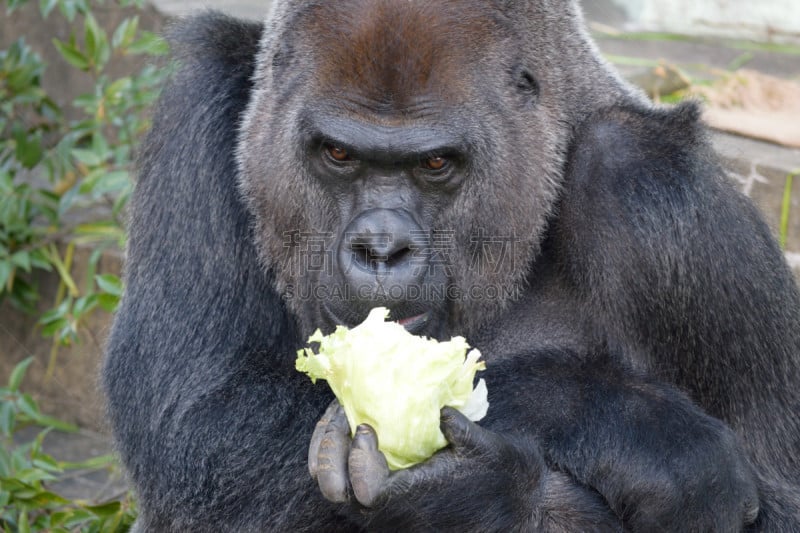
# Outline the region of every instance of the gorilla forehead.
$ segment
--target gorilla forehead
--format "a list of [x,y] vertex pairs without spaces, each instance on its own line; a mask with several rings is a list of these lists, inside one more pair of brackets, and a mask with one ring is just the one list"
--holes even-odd
[[343,99],[354,100],[372,107],[385,105],[394,108],[425,107],[425,102],[445,100],[457,101],[465,99],[473,84],[464,74],[464,66],[474,63],[480,52],[491,42],[490,38],[497,23],[498,12],[483,1],[361,0],[345,0],[318,4],[306,14],[302,23],[305,35],[310,35],[317,62],[317,84],[323,91],[340,94]]

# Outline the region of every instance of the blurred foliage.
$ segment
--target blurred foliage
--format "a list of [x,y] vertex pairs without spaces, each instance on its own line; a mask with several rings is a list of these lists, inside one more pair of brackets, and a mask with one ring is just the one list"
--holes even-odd
[[[0,388],[0,507],[0,527],[7,532],[46,532],[51,533],[79,531],[93,533],[112,533],[128,531],[136,516],[135,504],[130,494],[124,494],[121,499],[97,502],[68,500],[47,487],[69,472],[85,473],[100,470],[118,471],[114,456],[102,456],[78,463],[58,461],[43,451],[43,441],[50,431],[77,431],[77,428],[43,415],[33,399],[20,391],[21,382],[32,359],[27,359],[18,365],[12,373],[7,386]],[[29,442],[21,442],[20,431],[30,426],[46,428]]]
[[795,169],[786,176],[782,204],[780,225],[779,232],[779,239],[781,247],[785,249],[787,243],[789,231],[790,215],[792,206],[793,186],[795,178],[800,177],[800,169]]
[[[6,299],[22,312],[35,313],[40,295],[35,282],[35,270],[56,271],[62,283],[52,310],[41,316],[42,334],[54,337],[57,346],[75,343],[81,322],[96,309],[114,310],[122,289],[116,276],[96,276],[96,267],[104,249],[124,246],[123,212],[132,188],[132,161],[140,139],[149,126],[147,111],[156,98],[168,69],[147,66],[136,74],[113,78],[105,71],[113,59],[129,55],[162,55],[167,51],[165,42],[150,32],[140,30],[137,15],[124,19],[110,35],[97,22],[91,10],[103,0],[39,0],[39,10],[43,18],[58,16],[65,17],[73,29],[67,41],[52,40],[63,61],[90,79],[94,89],[75,99],[68,114],[41,85],[47,67],[22,37],[0,53],[0,300]],[[72,259],[76,246],[90,246],[93,250],[88,269],[77,280],[72,274]],[[142,8],[143,0],[115,0],[113,6]],[[26,1],[6,0],[6,13],[11,13]]]
[[[148,113],[169,70],[148,66],[133,74],[113,77],[107,67],[123,56],[156,56],[166,54],[166,43],[154,34],[140,29],[137,13],[145,0],[38,0],[38,12],[42,18],[63,17],[72,29],[68,40],[51,40],[66,68],[79,70],[93,88],[73,101],[69,109],[61,108],[42,82],[48,66],[22,37],[0,52],[0,301],[6,300],[21,312],[36,315],[38,309],[53,307],[38,317],[42,334],[54,338],[54,347],[75,343],[84,320],[96,310],[114,311],[123,290],[117,275],[98,275],[97,267],[105,249],[125,247],[124,210],[133,186],[132,165],[140,140],[149,127]],[[51,491],[55,482],[65,474],[118,468],[112,455],[77,463],[58,462],[41,448],[48,432],[77,430],[41,413],[34,399],[19,390],[31,358],[16,367],[7,385],[0,390],[0,530],[8,532],[48,531],[127,532],[135,517],[135,507],[129,494],[102,501],[71,501]],[[98,22],[92,10],[104,4],[116,8],[130,8],[130,15],[109,33]],[[41,306],[36,274],[42,270],[57,274],[60,284],[55,301]],[[93,251],[85,271],[77,272],[72,262],[77,247],[87,247]],[[3,0],[0,10],[7,15],[26,4],[27,0]],[[31,438],[29,427],[42,430]]]

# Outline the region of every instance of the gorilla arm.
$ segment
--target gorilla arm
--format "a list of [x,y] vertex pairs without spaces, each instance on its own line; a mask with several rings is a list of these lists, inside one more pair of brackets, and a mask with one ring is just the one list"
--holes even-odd
[[441,428],[450,445],[425,463],[390,474],[383,455],[378,451],[377,437],[368,425],[359,426],[351,443],[349,428],[342,409],[335,401],[318,424],[309,451],[309,468],[327,499],[334,501],[348,501],[352,494],[357,502],[372,509],[370,513],[360,512],[368,518],[365,527],[369,530],[411,530],[506,531],[529,530],[548,532],[592,531],[622,531],[622,524],[596,492],[579,485],[567,475],[549,469],[532,440],[524,437],[500,436],[472,423],[453,408],[443,408]]
[[725,422],[737,434],[758,477],[761,500],[756,530],[790,531],[800,528],[800,466],[795,459],[800,453],[800,338],[800,300],[797,285],[771,232],[751,202],[736,190],[714,156],[695,105],[691,104],[670,108],[617,107],[598,112],[579,129],[568,160],[567,178],[553,235],[555,264],[563,265],[564,281],[603,334],[604,341],[636,367],[686,392],[705,412]]
[[[490,414],[477,426],[452,409],[443,409],[442,430],[451,445],[423,464],[389,474],[370,426],[360,426],[352,442],[344,415],[333,406],[319,423],[310,450],[310,465],[324,495],[332,501],[346,501],[350,495],[371,510],[366,527],[375,529],[399,527],[408,530],[452,528],[479,531],[533,530],[540,531],[604,531],[616,529],[679,531],[687,529],[735,531],[754,520],[759,507],[755,480],[735,435],[725,425],[702,412],[676,390],[623,370],[607,356],[580,357],[564,351],[544,350],[494,362],[481,376],[490,384]],[[607,513],[608,504],[617,516]]]
[[320,500],[306,470],[306,457],[299,444],[310,439],[312,426],[330,400],[324,389],[309,387],[307,381],[293,370],[295,334],[280,300],[256,259],[249,218],[236,193],[234,150],[237,120],[247,100],[260,26],[238,23],[215,14],[182,22],[173,35],[182,65],[162,97],[145,148],[133,201],[126,278],[126,293],[109,341],[103,378],[110,418],[121,455],[138,494],[141,526],[147,531],[177,531],[354,530],[334,512],[336,507]]

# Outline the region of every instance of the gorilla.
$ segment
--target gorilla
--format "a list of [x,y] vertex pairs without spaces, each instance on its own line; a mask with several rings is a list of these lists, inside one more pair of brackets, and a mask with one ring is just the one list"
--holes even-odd
[[[162,96],[139,162],[138,184],[132,200],[125,294],[108,342],[103,382],[118,450],[140,502],[139,531],[798,531],[800,519],[800,295],[778,246],[751,203],[732,188],[714,154],[694,103],[665,108],[650,103],[606,65],[587,35],[578,3],[566,0],[276,0],[263,26],[210,12],[185,20],[171,31],[178,67]],[[491,409],[477,425],[448,407],[442,410],[441,429],[450,444],[423,464],[389,473],[369,425],[351,432],[329,390],[294,371],[295,353],[314,329],[357,324],[379,304],[412,333],[442,339],[461,334],[484,354]]]

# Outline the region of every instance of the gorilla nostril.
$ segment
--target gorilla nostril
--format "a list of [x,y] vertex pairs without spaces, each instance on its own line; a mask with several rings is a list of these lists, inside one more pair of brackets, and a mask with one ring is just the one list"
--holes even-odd
[[408,247],[404,247],[392,253],[386,260],[386,265],[389,267],[396,267],[401,265],[405,263],[411,259],[412,255],[412,250]]
[[350,246],[354,261],[363,266],[371,270],[377,270],[380,264],[388,268],[393,268],[401,266],[411,259],[413,253],[410,247],[405,246],[395,251],[389,250],[384,250],[373,247],[366,243],[354,243]]
[[400,266],[411,258],[412,252],[409,240],[396,232],[365,232],[365,233],[352,237],[348,244],[351,255],[358,264],[367,266],[374,269],[379,267],[392,268]]
[[385,263],[388,259],[387,254],[366,242],[360,242],[356,241],[351,244],[350,248],[353,256],[353,260],[359,264],[369,269],[373,270],[377,269],[379,263]]

